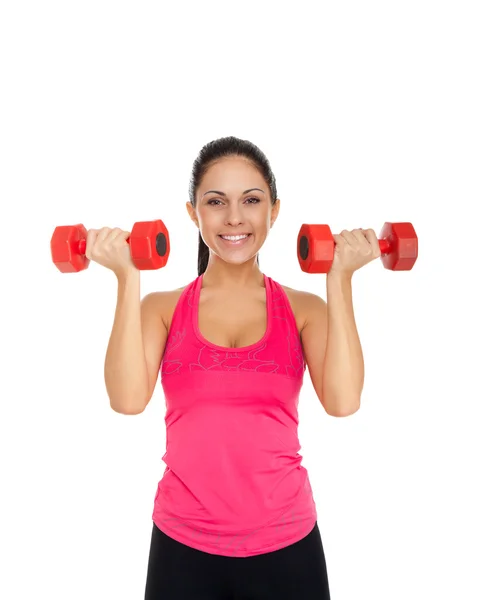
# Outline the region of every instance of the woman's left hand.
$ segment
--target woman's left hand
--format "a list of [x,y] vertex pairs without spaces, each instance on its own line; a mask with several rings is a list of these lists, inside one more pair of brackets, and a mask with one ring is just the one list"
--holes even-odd
[[344,230],[339,234],[333,234],[335,243],[334,258],[329,273],[334,273],[352,275],[357,270],[377,258],[381,255],[378,239],[373,229],[355,229],[351,231]]

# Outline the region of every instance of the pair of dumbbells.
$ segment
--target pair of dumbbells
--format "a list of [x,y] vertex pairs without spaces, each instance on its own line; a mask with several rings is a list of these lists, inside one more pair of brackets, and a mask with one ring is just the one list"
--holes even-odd
[[[168,260],[170,249],[168,230],[161,220],[135,223],[127,241],[130,247],[132,261],[138,270],[152,270],[164,267]],[[310,273],[328,273],[333,262],[335,245],[334,237],[328,225],[316,225],[302,224],[297,239],[297,256],[302,271]],[[392,223],[386,222],[381,231],[379,241],[383,266],[390,270],[411,270],[416,260],[418,253],[418,240],[412,223]],[[71,226],[57,226],[51,238],[51,253],[53,262],[60,271],[65,273],[82,271],[88,267],[90,260],[85,256],[87,231],[82,224]]]

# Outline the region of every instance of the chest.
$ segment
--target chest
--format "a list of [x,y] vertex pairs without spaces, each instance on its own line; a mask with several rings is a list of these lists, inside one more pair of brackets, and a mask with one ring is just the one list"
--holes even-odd
[[207,290],[203,290],[198,303],[197,324],[201,335],[210,342],[219,346],[231,348],[245,347],[256,343],[266,334],[268,320],[266,299],[264,290],[260,290],[254,294],[234,295],[230,293],[220,294],[210,294]]
[[[261,340],[267,330],[267,310],[265,290],[259,290],[258,295],[246,294],[242,296],[229,294],[218,295],[218,292],[211,296],[207,290],[201,290],[196,321],[199,332],[207,341],[224,348],[239,348],[252,345]],[[300,335],[305,323],[305,312],[302,308],[301,298],[297,297],[295,290],[282,286],[295,319],[297,330]],[[179,288],[169,295],[169,300],[163,308],[164,320],[168,332],[170,329],[174,311],[184,288]],[[196,315],[192,315],[193,321]]]

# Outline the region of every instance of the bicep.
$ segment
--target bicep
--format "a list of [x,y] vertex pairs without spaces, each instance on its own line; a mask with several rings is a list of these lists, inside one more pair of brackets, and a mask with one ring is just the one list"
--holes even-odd
[[144,297],[141,303],[141,311],[142,333],[145,357],[148,374],[149,386],[149,400],[153,394],[158,377],[160,365],[162,360],[168,333],[163,317],[163,313],[165,301],[161,293],[155,292]]
[[306,362],[312,383],[318,397],[322,402],[323,370],[326,350],[328,325],[327,320],[327,303],[321,298],[313,294],[308,294],[305,303],[305,323],[301,333],[301,339]]

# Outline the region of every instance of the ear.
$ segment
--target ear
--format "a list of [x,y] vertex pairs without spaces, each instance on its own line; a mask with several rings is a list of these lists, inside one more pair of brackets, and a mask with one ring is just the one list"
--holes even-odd
[[187,201],[186,204],[187,212],[188,212],[191,219],[197,227],[199,229],[199,225],[195,209],[190,201]]
[[280,208],[280,200],[278,197],[272,207],[270,223],[270,227],[272,227],[276,220],[278,216]]

